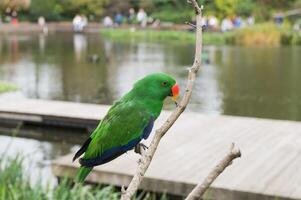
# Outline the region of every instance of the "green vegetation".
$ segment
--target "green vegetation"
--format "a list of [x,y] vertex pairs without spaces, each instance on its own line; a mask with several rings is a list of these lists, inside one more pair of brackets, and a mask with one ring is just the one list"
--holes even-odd
[[[149,41],[158,41],[175,42],[182,43],[180,42],[190,43],[194,43],[195,41],[195,37],[194,33],[190,32],[178,31],[163,31],[145,30],[141,30],[133,31],[126,29],[103,29],[102,31],[101,29],[101,34],[105,37],[107,37],[111,38],[115,40],[122,40],[126,41],[130,38],[131,39]],[[206,33],[206,31],[203,35],[203,44],[221,45],[226,43],[226,38],[230,36],[233,33],[228,33],[224,34],[220,33]]]
[[21,14],[22,18],[26,18],[30,20],[36,20],[39,16],[43,16],[49,21],[55,21],[60,20],[71,19],[77,14],[83,14],[87,16],[95,17],[99,17],[104,14],[105,6],[111,1],[107,0],[64,0],[65,1],[57,0],[46,0],[48,1],[40,0],[31,0],[31,3],[29,9]]
[[[149,15],[159,19],[162,21],[168,21],[178,23],[182,23],[190,20],[193,15],[193,11],[186,1],[172,0],[88,0],[30,0],[16,0],[12,1],[6,0],[0,0],[0,11],[4,15],[6,8],[9,7],[13,10],[18,10],[20,18],[36,21],[37,17],[41,16],[45,16],[47,21],[70,19],[76,14],[84,14],[90,18],[90,20],[95,20],[97,21],[105,15],[113,16],[119,11],[127,16],[129,8],[133,8],[137,11],[140,7],[144,8]],[[254,15],[257,21],[268,21],[276,11],[284,11],[296,8],[300,8],[301,4],[301,0],[199,0],[206,7],[205,16],[214,15],[220,18],[227,16],[231,17],[238,15],[245,17],[250,15]]]
[[13,91],[17,90],[17,87],[16,86],[11,84],[5,83],[0,82],[0,93],[8,92],[9,91]]
[[[253,27],[246,28],[237,30],[232,32],[223,33],[213,32],[204,32],[203,37],[203,43],[206,45],[232,45],[255,46],[266,46],[289,45],[301,45],[301,36],[299,33],[292,31],[288,24],[281,27],[278,27],[272,23],[266,23],[264,24],[260,24]],[[128,29],[102,29],[101,32],[102,36],[116,40],[123,41],[128,41],[128,39],[136,40],[151,41],[165,41],[163,42],[189,43],[193,44],[195,41],[195,37],[194,33],[190,32],[180,31],[164,31],[144,30],[140,30],[132,31]]]
[[[54,200],[68,200],[72,199],[77,200],[93,200],[97,199],[110,200],[116,200],[120,198],[120,194],[117,190],[110,186],[104,187],[95,186],[87,185],[84,186],[79,184],[73,185],[68,180],[64,180],[54,188],[50,186],[42,186],[41,181],[36,182],[34,184],[30,182],[30,177],[25,174],[22,164],[23,161],[20,155],[13,159],[8,159],[1,156],[0,161],[0,200],[45,200],[49,199]],[[143,193],[135,199],[149,200],[156,199],[155,195]],[[165,194],[160,198],[156,198],[162,200],[166,199]],[[31,176],[36,176],[39,174],[36,172]]]
[[279,27],[271,23],[263,23],[265,24],[260,24],[253,26],[255,27],[250,27],[238,30],[228,37],[227,38],[227,43],[230,44],[235,45],[254,46],[266,46],[289,45],[300,45],[301,43],[301,34],[300,34],[296,32],[292,31],[289,25],[286,25]]
[[255,27],[250,27],[242,29],[236,31],[234,36],[232,38],[228,38],[228,42],[232,44],[239,45],[251,46],[256,45],[260,45],[271,46],[280,45],[280,39],[283,32],[285,32],[285,29],[276,27],[274,24],[268,24],[270,23],[266,24],[262,24],[254,26]]
[[67,180],[62,181],[58,186],[53,189],[50,188],[50,186],[44,187],[38,182],[35,184],[30,183],[30,177],[26,176],[23,171],[22,164],[22,159],[19,157],[12,159],[0,160],[0,199],[10,200],[12,199],[17,200],[21,200],[25,199],[30,200],[39,200],[52,199],[54,200],[83,199],[87,200],[92,199],[108,199],[115,200],[119,199],[119,193],[114,191],[113,187],[108,187],[100,188],[88,186],[76,185],[71,187]]

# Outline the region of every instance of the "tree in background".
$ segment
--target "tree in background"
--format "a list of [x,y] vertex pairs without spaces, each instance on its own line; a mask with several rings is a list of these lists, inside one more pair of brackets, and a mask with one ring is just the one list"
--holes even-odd
[[4,14],[7,10],[8,8],[11,12],[13,11],[17,11],[29,9],[28,8],[31,2],[29,1],[31,0],[0,0],[0,16]]
[[246,17],[252,15],[256,6],[255,1],[251,0],[245,0],[241,1],[238,1],[235,8],[235,11],[237,15]]
[[31,2],[29,10],[29,14],[31,19],[34,20],[41,16],[45,17],[48,20],[59,20],[61,19],[61,15],[64,11],[64,8],[61,3],[57,0],[31,0]]
[[264,21],[268,20],[272,17],[272,13],[276,11],[283,11],[289,9],[293,9],[296,2],[300,2],[300,0],[252,0],[256,2],[256,8],[254,11],[255,16],[256,16],[259,21]]
[[71,19],[77,14],[82,14],[88,16],[92,18],[96,17],[101,17],[104,13],[106,5],[110,3],[110,0],[31,0],[30,8],[28,13],[26,13],[32,21],[36,21],[39,16],[45,16],[46,20],[53,21],[65,19]]
[[108,0],[64,0],[63,4],[65,12],[65,15],[73,17],[74,16],[77,14],[82,14],[87,16],[100,17],[104,14],[105,10],[105,7],[112,1]]
[[[170,0],[153,0],[153,8],[155,9],[151,10],[146,8],[146,12],[153,11],[152,16],[159,19],[163,21],[168,21],[182,23],[191,20],[194,15],[193,11],[190,9],[189,5],[187,5],[186,1]],[[141,1],[141,5],[143,8],[143,1]]]
[[214,2],[216,6],[217,10],[216,14],[220,17],[233,16],[236,14],[236,7],[238,0],[214,0]]
[[[105,7],[105,11],[104,14],[112,16],[119,12],[125,14],[127,14],[129,9],[132,7],[133,7],[133,3],[129,0],[125,0],[119,1],[121,0],[110,0],[106,3]],[[136,0],[134,1],[137,2]]]

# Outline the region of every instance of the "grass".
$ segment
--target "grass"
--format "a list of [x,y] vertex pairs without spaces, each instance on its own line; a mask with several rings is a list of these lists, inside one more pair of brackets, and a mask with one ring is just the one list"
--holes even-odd
[[301,43],[301,34],[293,31],[289,24],[285,24],[280,27],[277,26],[273,23],[261,23],[263,24],[258,24],[252,27],[243,28],[243,29],[236,30],[232,36],[227,38],[227,43],[236,45],[249,46],[270,46],[291,45],[300,45]]
[[15,85],[7,83],[0,82],[0,93],[9,92],[9,91],[13,91],[17,90],[17,87]]
[[282,29],[277,27],[273,24],[272,23],[269,23],[265,24],[261,24],[250,27],[245,28],[235,31],[235,35],[230,42],[236,45],[253,46],[255,45],[272,46],[280,45],[280,40],[282,32]]
[[[272,23],[264,23],[262,24],[258,24],[254,26],[241,29],[231,32],[224,33],[216,32],[204,32],[203,37],[203,43],[206,45],[229,45],[252,46],[268,46],[291,45],[301,45],[301,33],[294,32],[289,25],[286,24],[281,27],[278,27]],[[103,29],[101,32],[102,36],[116,40],[123,41],[133,40],[144,41],[152,41],[150,42],[158,41],[184,43],[189,43],[194,44],[195,40],[195,36],[194,33],[186,31],[170,31],[142,30],[138,30],[132,31],[128,29]]]
[[[66,179],[60,182],[56,187],[46,186],[42,186],[41,181],[37,181],[36,183],[32,183],[29,176],[24,173],[24,169],[22,165],[24,159],[20,156],[16,156],[16,158],[10,159],[6,158],[2,155],[0,159],[0,200],[58,200],[102,200],[116,200],[120,198],[120,192],[110,186],[103,187],[97,186],[85,185],[77,184],[73,185],[70,181]],[[144,193],[134,199],[139,200],[150,200],[159,199],[163,200],[167,198],[163,194],[162,197],[158,198],[154,195],[148,193],[146,194]],[[34,176],[38,176],[39,173],[35,171],[31,173],[33,177]]]
[[[194,33],[190,32],[182,31],[167,31],[145,30],[140,30],[132,31],[128,29],[103,29],[101,32],[102,36],[116,40],[127,41],[125,40],[131,39],[143,41],[157,41],[185,43],[190,43],[194,44],[195,40],[195,36]],[[226,38],[230,33],[225,34],[219,33],[209,33],[205,32],[203,35],[203,44],[221,45],[226,43]]]

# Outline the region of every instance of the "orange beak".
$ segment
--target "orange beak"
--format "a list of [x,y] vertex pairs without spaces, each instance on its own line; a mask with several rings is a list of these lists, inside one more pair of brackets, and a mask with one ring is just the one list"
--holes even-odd
[[172,89],[172,98],[174,102],[175,100],[175,103],[179,95],[179,88],[178,84],[176,84],[172,87],[171,91]]

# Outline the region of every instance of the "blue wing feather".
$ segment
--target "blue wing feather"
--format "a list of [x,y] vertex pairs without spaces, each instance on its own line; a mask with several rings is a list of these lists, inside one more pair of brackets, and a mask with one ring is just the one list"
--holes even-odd
[[153,128],[154,122],[155,121],[153,117],[151,117],[149,122],[147,126],[144,128],[142,137],[143,139],[147,139],[149,136]]
[[93,167],[99,165],[104,164],[118,157],[124,153],[132,149],[143,139],[147,139],[149,136],[153,128],[154,122],[155,121],[153,117],[152,116],[147,125],[143,130],[143,131],[142,135],[138,138],[132,140],[128,143],[127,144],[111,148],[102,153],[99,157],[92,159],[83,159],[83,158],[79,161],[82,166],[89,167]]

